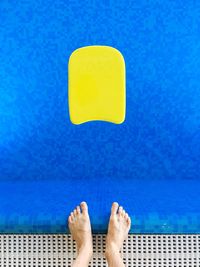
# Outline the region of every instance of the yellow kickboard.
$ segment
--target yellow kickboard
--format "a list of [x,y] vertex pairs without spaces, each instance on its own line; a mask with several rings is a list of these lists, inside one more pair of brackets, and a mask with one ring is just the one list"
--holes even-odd
[[83,47],[76,50],[70,56],[68,68],[68,83],[69,105],[70,119],[72,123],[77,124],[98,120],[119,124],[123,122],[125,118],[125,107],[126,103],[125,90],[125,63],[122,54],[115,48],[107,46],[86,46],[88,47]]

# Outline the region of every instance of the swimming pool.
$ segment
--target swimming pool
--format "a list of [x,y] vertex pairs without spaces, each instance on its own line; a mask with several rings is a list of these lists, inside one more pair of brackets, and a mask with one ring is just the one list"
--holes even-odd
[[[0,103],[0,232],[65,232],[67,215],[79,201],[86,200],[89,204],[94,232],[105,232],[111,201],[118,201],[130,212],[133,223],[131,233],[199,233],[200,225],[200,131],[200,67],[200,61],[198,45],[198,8],[189,1],[160,2],[138,1],[113,1],[107,2],[87,1],[84,6],[77,1],[69,2],[48,0],[23,2],[16,6],[8,1],[1,1],[0,11],[3,28],[0,33],[1,52],[0,57]],[[73,50],[79,47],[94,44],[102,44],[115,47],[123,53],[126,64],[127,88],[127,112],[125,122],[119,126],[104,122],[93,122],[77,126],[71,124],[69,120],[67,93],[67,66],[69,57]]]

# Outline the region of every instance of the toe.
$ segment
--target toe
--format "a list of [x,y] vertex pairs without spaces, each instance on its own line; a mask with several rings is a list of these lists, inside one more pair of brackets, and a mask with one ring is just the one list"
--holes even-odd
[[112,215],[116,214],[119,206],[120,205],[116,202],[115,201],[112,205],[111,212]]
[[86,202],[81,202],[80,207],[81,205],[82,213],[85,214],[88,212],[88,207]]
[[68,222],[71,223],[73,222],[72,217],[70,215],[68,218]]
[[123,210],[122,213],[123,218],[125,218],[125,214],[126,214],[125,210]]
[[130,228],[131,224],[131,220],[130,217],[128,217],[127,222],[127,223]]
[[74,218],[77,214],[77,210],[75,208],[73,212],[74,216]]
[[77,206],[76,210],[78,215],[79,214],[82,212],[80,210],[80,206]]
[[121,206],[120,205],[118,212],[119,216],[122,216],[123,211],[123,207]]
[[71,220],[73,223],[74,217],[74,216],[73,212],[70,213]]
[[128,217],[128,213],[125,213],[125,220],[127,220],[129,216]]

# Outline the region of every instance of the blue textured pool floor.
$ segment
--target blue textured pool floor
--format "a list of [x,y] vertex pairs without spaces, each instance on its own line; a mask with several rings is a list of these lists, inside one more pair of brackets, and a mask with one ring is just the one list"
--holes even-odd
[[[109,211],[112,201],[119,201],[131,215],[133,223],[131,232],[163,232],[167,233],[184,232],[200,232],[200,52],[199,23],[200,6],[199,1],[183,0],[168,1],[164,0],[153,1],[147,0],[70,1],[58,0],[19,1],[16,5],[13,0],[0,0],[0,187],[0,232],[65,232],[67,215],[80,201],[85,200],[89,203],[93,227],[96,232],[105,231],[107,226]],[[123,54],[126,65],[126,121],[120,125],[101,122],[93,122],[75,126],[69,121],[68,102],[68,61],[71,54],[77,48],[90,45],[108,45],[116,48]]]

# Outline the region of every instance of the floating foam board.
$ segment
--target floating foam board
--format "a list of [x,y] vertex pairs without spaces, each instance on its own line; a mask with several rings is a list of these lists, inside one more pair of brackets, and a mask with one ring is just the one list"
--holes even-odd
[[99,120],[119,124],[123,122],[125,118],[125,63],[122,54],[115,48],[107,46],[86,46],[88,47],[83,47],[76,50],[71,54],[69,61],[69,69],[68,73],[69,77],[69,108],[71,121],[75,124],[79,124],[90,121]]

